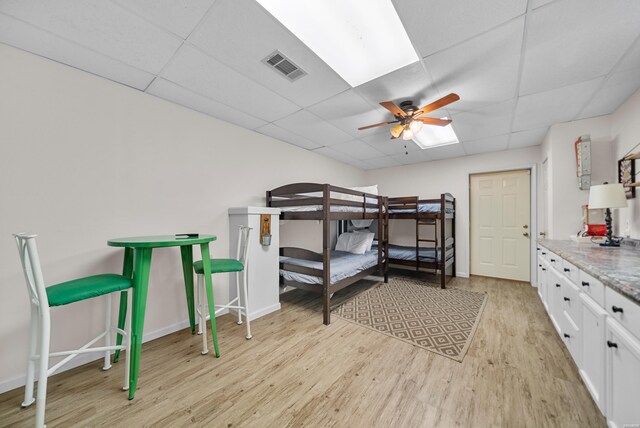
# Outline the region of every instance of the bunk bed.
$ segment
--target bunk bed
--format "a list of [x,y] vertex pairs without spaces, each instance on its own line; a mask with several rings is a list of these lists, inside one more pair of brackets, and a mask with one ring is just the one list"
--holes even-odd
[[[440,286],[444,289],[447,282],[447,276],[454,277],[456,273],[455,250],[455,199],[450,193],[442,193],[438,199],[420,199],[416,196],[406,197],[394,197],[388,199],[389,220],[412,220],[416,222],[415,246],[388,245],[388,264],[415,267],[416,271],[423,269],[428,269],[440,274]],[[425,238],[423,234],[426,228],[432,228],[433,233],[429,238]]]
[[[388,281],[387,271],[388,267],[387,258],[388,235],[387,202],[388,198],[370,193],[326,184],[308,183],[296,183],[283,186],[266,192],[266,203],[268,207],[276,207],[281,209],[280,220],[317,220],[323,223],[323,253],[319,254],[306,249],[289,247],[280,249],[280,284],[320,294],[323,298],[323,324],[330,325],[330,297],[336,292],[372,274],[376,273],[384,275],[384,281]],[[368,220],[377,220],[377,234],[382,244],[360,255],[331,250],[331,222],[343,220]]]

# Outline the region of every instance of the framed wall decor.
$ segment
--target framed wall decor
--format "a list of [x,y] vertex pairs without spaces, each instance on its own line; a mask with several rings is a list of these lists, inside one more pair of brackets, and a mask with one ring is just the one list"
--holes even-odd
[[631,199],[635,198],[636,194],[636,190],[635,186],[627,186],[634,182],[635,176],[635,160],[631,159],[623,159],[618,161],[618,182],[623,184],[625,192],[627,199]]

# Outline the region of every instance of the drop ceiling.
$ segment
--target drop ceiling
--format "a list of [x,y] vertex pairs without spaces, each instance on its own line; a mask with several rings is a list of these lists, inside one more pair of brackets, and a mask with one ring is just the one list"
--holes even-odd
[[[372,169],[540,145],[550,124],[611,113],[640,87],[640,2],[633,0],[491,0],[480,2],[468,0],[394,0],[395,7],[420,61],[353,88],[254,0],[22,0],[0,0],[0,42],[49,58],[317,153],[365,169]],[[388,99],[397,103],[409,99],[421,106],[451,92],[459,93],[461,100],[436,113],[450,117],[461,144],[421,150],[413,141],[389,140],[388,127],[357,131],[360,126],[392,119],[390,113],[377,104]],[[277,49],[308,73],[293,83],[265,65],[261,60]]]

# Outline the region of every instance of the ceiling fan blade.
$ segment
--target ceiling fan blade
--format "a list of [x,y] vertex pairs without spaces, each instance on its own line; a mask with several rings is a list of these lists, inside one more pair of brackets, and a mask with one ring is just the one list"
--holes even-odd
[[400,137],[400,136],[404,130],[404,126],[402,125],[396,125],[390,129],[390,134],[391,132],[392,138],[390,139],[395,139]]
[[443,107],[460,99],[458,95],[454,93],[450,93],[444,97],[423,107],[416,112],[413,117],[415,117],[425,114]]
[[419,118],[414,118],[414,120],[418,120],[424,123],[425,124],[430,125],[445,126],[453,122],[451,121],[453,120],[449,120],[427,117],[421,117]]
[[393,102],[391,101],[384,101],[379,104],[391,112],[394,116],[395,117],[405,117],[408,115]]
[[375,127],[386,125],[398,122],[398,120],[394,121],[389,121],[375,124],[362,127],[358,128],[358,130],[363,130]]

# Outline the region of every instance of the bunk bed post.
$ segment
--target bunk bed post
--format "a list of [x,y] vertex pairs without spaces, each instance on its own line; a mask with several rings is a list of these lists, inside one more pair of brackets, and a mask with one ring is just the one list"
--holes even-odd
[[388,283],[389,256],[389,208],[388,197],[383,197],[384,219],[383,243],[384,247],[384,259],[383,263],[384,275],[384,283]]
[[383,209],[384,205],[382,196],[378,196],[378,223],[377,227],[378,245],[378,268],[381,272],[383,270],[382,247],[384,244],[382,233],[383,233],[382,223],[383,215]]
[[266,205],[267,207],[271,207],[272,200],[271,191],[267,191],[266,194]]
[[330,258],[331,252],[330,219],[331,212],[330,197],[330,186],[324,183],[323,188],[323,322],[326,326],[330,324],[330,295],[329,291],[330,283]]
[[442,193],[440,203],[441,204],[440,209],[440,251],[439,260],[441,275],[441,289],[445,289],[446,279],[446,194]]
[[457,258],[455,253],[456,251],[455,230],[456,207],[456,202],[454,197],[452,202],[453,208],[453,213],[454,213],[451,220],[451,234],[453,241],[453,248],[454,256],[453,254],[452,273],[452,277],[456,277],[456,258]]

